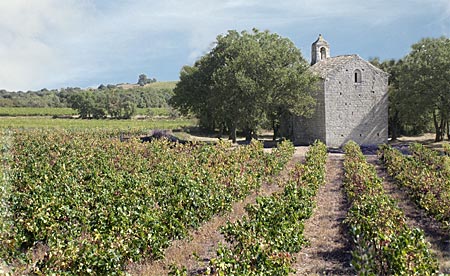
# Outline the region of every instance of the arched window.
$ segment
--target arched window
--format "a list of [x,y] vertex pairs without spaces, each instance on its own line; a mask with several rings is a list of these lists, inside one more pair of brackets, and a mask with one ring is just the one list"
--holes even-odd
[[362,79],[361,72],[359,69],[356,69],[354,72],[354,83],[361,83]]
[[320,50],[320,56],[321,60],[328,58],[326,56],[326,49],[325,47],[321,47]]

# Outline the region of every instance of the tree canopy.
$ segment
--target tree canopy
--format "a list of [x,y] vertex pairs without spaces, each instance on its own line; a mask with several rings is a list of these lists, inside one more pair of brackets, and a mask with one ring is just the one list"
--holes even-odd
[[263,123],[270,122],[276,136],[280,122],[280,118],[288,113],[307,116],[312,113],[315,103],[312,93],[315,79],[306,69],[310,66],[302,56],[300,51],[290,40],[268,31],[261,32],[253,28],[252,32],[231,30],[225,35],[219,35],[213,49],[201,58],[192,66],[183,67],[180,74],[180,81],[177,85],[170,103],[184,113],[192,112],[199,117],[201,125],[210,129],[228,130],[231,139],[236,141],[236,130],[243,130],[248,141]]
[[409,118],[413,120],[420,120],[425,117],[432,117],[436,135],[435,141],[442,141],[445,133],[448,132],[448,126],[450,114],[450,38],[440,37],[442,38],[426,38],[421,40],[412,46],[412,50],[404,59],[399,80],[399,86],[405,112],[407,112]]
[[435,141],[442,141],[446,132],[450,139],[449,125],[450,111],[450,39],[445,37],[439,38],[425,38],[412,45],[411,52],[402,59],[385,61],[381,62],[377,59],[370,60],[372,63],[390,74],[389,81],[389,126],[392,138],[394,139],[406,129],[412,130],[412,133],[418,134],[429,128],[431,122],[435,130]]
[[137,84],[139,84],[141,86],[145,86],[147,84],[153,83],[157,81],[155,78],[151,79],[150,79],[144,74],[140,74],[138,78],[138,80]]

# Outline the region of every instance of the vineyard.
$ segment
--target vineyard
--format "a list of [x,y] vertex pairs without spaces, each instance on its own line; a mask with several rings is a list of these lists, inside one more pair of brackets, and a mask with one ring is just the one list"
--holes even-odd
[[[85,133],[65,131],[17,131],[8,135],[14,142],[9,150],[10,158],[3,167],[9,167],[4,178],[12,189],[2,198],[10,208],[4,213],[1,234],[1,257],[11,263],[26,264],[16,266],[24,269],[23,273],[60,274],[77,274],[89,272],[100,274],[121,274],[126,264],[143,258],[154,259],[162,257],[163,251],[173,240],[185,237],[188,230],[197,227],[214,215],[228,210],[231,203],[245,196],[251,190],[259,186],[264,178],[279,171],[290,157],[292,146],[282,146],[271,154],[264,153],[261,143],[256,143],[230,151],[228,144],[208,145],[173,145],[166,141],[142,143],[136,139],[124,143],[112,138],[108,133]],[[34,256],[34,251],[41,251],[41,257]]]
[[285,185],[284,189],[281,193],[270,196],[258,198],[256,204],[247,206],[247,216],[235,223],[228,223],[222,230],[227,242],[231,244],[231,247],[220,246],[217,252],[217,258],[211,261],[212,267],[209,271],[214,271],[221,275],[284,275],[290,272],[294,272],[291,267],[293,261],[292,254],[300,251],[307,242],[303,236],[304,221],[311,216],[315,205],[315,196],[320,185],[324,185],[325,175],[326,147],[320,142],[312,146],[307,155],[305,164],[297,164],[290,173],[289,181]]
[[436,151],[426,148],[422,145],[418,144],[414,144],[409,147],[412,152],[412,156],[404,156],[399,151],[387,146],[382,147],[380,153],[380,157],[387,166],[388,173],[394,177],[400,184],[408,189],[413,200],[437,220],[442,222],[450,230],[450,157],[447,155],[441,155]]
[[[118,131],[98,130],[4,130],[0,134],[1,149],[0,242],[0,272],[6,267],[16,275],[30,274],[41,275],[124,275],[133,264],[152,263],[165,258],[166,251],[176,240],[188,240],[193,230],[201,228],[213,218],[228,213],[237,202],[243,199],[282,172],[286,175],[274,193],[258,197],[245,207],[245,214],[234,221],[228,221],[218,229],[224,240],[213,245],[215,252],[202,267],[198,267],[194,275],[288,275],[295,272],[298,253],[311,244],[305,234],[305,223],[316,215],[317,198],[327,179],[327,153],[325,145],[319,142],[309,147],[303,162],[291,163],[294,147],[287,141],[270,151],[264,150],[261,142],[235,147],[225,142],[214,144],[180,144],[162,140],[143,143],[138,139],[120,140]],[[351,142],[345,146],[343,165],[343,190],[349,205],[345,222],[347,231],[334,238],[351,241],[352,274],[369,275],[432,275],[438,272],[447,272],[447,266],[440,270],[441,260],[436,259],[423,231],[407,225],[405,215],[394,200],[388,196],[374,167],[367,162],[358,145]],[[418,145],[411,145],[412,156],[404,155],[388,146],[380,147],[379,156],[398,185],[407,188],[412,199],[448,231],[450,189],[449,185],[450,167],[448,157]],[[168,267],[171,275],[193,275],[182,263]]]
[[437,262],[432,256],[424,239],[423,233],[418,229],[411,229],[406,225],[404,215],[393,200],[386,195],[381,184],[382,180],[378,176],[373,166],[369,165],[357,144],[350,142],[345,147],[346,156],[344,161],[345,177],[344,183],[347,196],[352,205],[349,211],[346,221],[349,225],[355,245],[352,253],[353,257],[353,265],[360,274],[367,275],[431,275],[437,272],[438,268]]

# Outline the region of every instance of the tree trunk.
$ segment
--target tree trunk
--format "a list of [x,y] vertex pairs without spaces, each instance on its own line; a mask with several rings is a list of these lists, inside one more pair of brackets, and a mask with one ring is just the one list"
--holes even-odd
[[450,126],[448,118],[447,120],[447,140],[449,140],[450,142]]
[[398,129],[396,125],[393,125],[391,136],[391,140],[394,141],[396,141],[398,137]]
[[395,113],[390,121],[391,129],[391,137],[392,141],[396,141],[398,137],[399,127],[400,127],[398,115],[398,112],[395,112]]
[[230,130],[229,139],[232,140],[233,143],[236,143],[236,124],[234,123],[233,122],[230,128]]
[[251,142],[251,141],[254,137],[255,131],[253,129],[249,128],[245,128],[243,131],[245,136],[246,142]]
[[221,139],[224,132],[224,128],[225,128],[223,124],[221,124],[219,128],[218,138]]
[[443,119],[441,119],[441,125],[440,123],[439,125],[440,121],[439,123],[436,113],[437,112],[433,112],[433,118],[435,129],[435,142],[439,142],[442,141],[443,136],[442,132],[442,123]]
[[253,138],[252,135],[252,130],[246,130],[245,133],[246,142],[251,142],[252,138]]
[[273,141],[274,141],[278,138],[279,134],[279,130],[280,126],[275,120],[272,121],[273,135]]

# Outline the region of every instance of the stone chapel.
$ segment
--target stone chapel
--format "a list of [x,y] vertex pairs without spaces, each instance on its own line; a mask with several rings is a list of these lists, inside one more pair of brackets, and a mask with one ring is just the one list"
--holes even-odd
[[320,34],[318,39],[312,45],[310,71],[319,77],[318,86],[318,92],[316,96],[316,110],[311,118],[297,117],[291,117],[286,125],[282,126],[282,132],[288,132],[293,140],[294,144],[301,145],[308,145],[319,139],[329,147],[341,147],[351,139],[361,145],[374,145],[386,143],[388,139],[388,74],[374,66],[355,54],[330,57],[330,45]]

